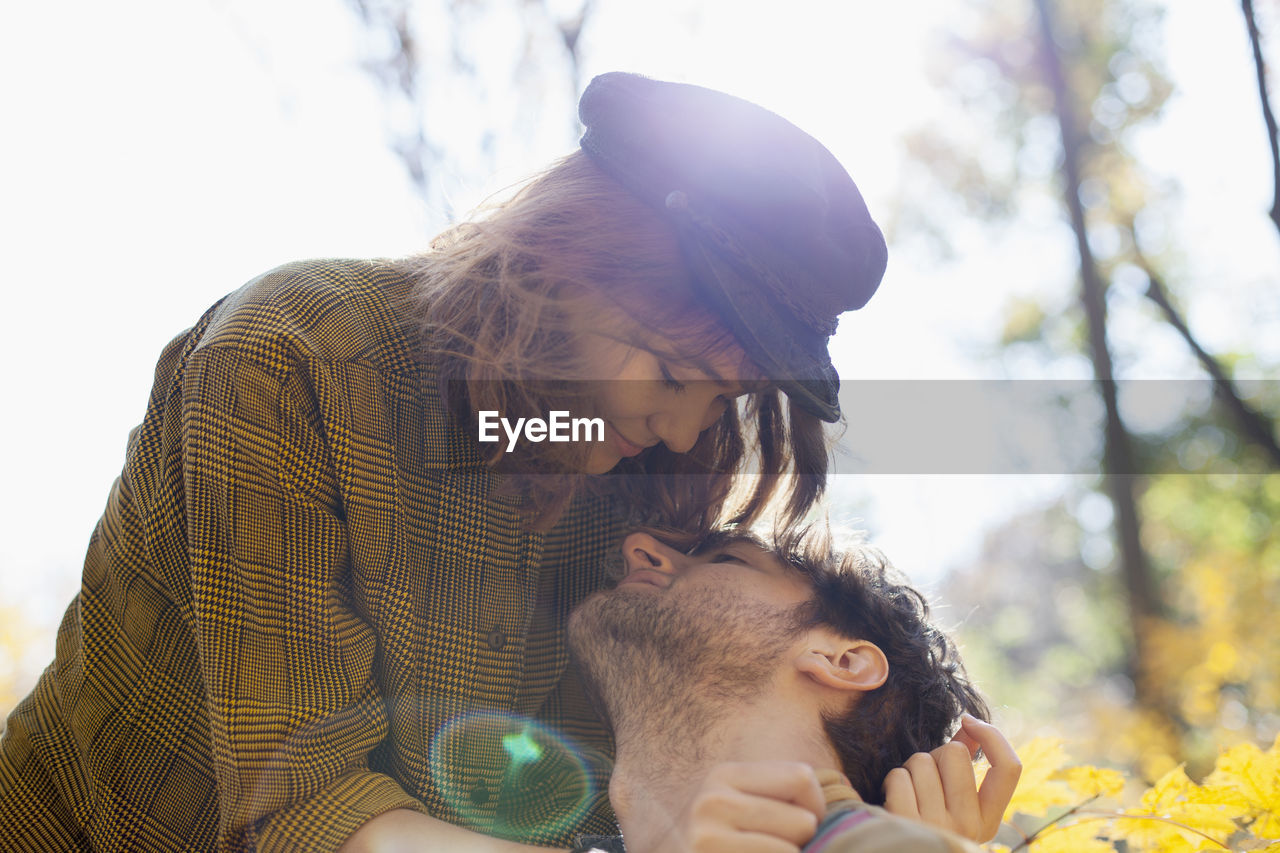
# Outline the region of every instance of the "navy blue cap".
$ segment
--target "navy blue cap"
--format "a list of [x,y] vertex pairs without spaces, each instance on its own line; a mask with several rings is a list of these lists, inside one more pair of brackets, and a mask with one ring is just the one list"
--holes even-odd
[[887,246],[850,175],[823,145],[785,119],[748,101],[700,86],[662,81],[614,71],[594,78],[581,97],[578,114],[586,129],[580,145],[598,166],[671,220],[676,227],[701,300],[719,316],[753,360],[801,407],[829,423],[839,419],[839,379],[826,348],[841,313],[863,307],[877,289],[887,264]]

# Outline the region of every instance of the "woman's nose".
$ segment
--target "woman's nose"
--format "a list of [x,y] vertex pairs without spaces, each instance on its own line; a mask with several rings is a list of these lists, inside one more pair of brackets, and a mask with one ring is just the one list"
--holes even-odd
[[690,452],[694,446],[700,434],[700,430],[691,425],[682,425],[674,427],[670,427],[658,433],[658,437],[669,450],[679,454],[684,454]]
[[628,572],[640,569],[653,569],[669,574],[677,573],[685,556],[678,551],[663,544],[649,533],[635,532],[628,535],[624,540],[622,548],[624,560]]
[[724,406],[716,402],[719,398],[704,406],[688,406],[664,414],[650,425],[653,432],[672,452],[684,454],[691,451],[702,432],[711,426],[723,414]]

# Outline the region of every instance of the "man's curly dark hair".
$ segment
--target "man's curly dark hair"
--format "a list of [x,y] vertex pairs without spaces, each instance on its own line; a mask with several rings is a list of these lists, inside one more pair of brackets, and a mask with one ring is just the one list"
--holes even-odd
[[953,640],[931,621],[928,602],[877,548],[862,542],[834,550],[824,529],[803,528],[774,534],[772,545],[742,531],[722,530],[698,541],[654,532],[673,546],[691,553],[721,547],[735,540],[747,539],[767,549],[809,581],[815,594],[795,611],[797,630],[825,626],[848,638],[870,641],[884,652],[890,668],[884,685],[863,695],[845,712],[824,717],[824,728],[839,757],[844,772],[865,802],[884,804],[882,784],[889,771],[900,766],[914,753],[931,751],[946,742],[957,727],[960,714],[967,713],[989,722],[989,707],[968,678]]
[[914,752],[928,752],[947,742],[963,712],[988,722],[990,717],[988,706],[969,680],[953,640],[931,621],[928,602],[877,548],[862,543],[834,552],[824,537],[802,530],[776,536],[773,548],[777,556],[808,579],[815,591],[812,600],[801,606],[800,619],[805,627],[827,626],[846,637],[870,641],[880,648],[890,664],[887,679],[881,687],[862,695],[848,711],[823,718],[825,729],[853,786],[867,802],[883,804],[882,783],[889,771],[902,765]]

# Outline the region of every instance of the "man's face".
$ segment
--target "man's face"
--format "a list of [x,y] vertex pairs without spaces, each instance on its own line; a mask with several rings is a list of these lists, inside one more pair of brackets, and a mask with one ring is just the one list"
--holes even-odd
[[791,608],[808,600],[812,595],[806,579],[787,567],[773,554],[746,537],[730,538],[687,554],[665,545],[649,534],[633,533],[624,540],[623,551],[626,572],[613,594],[625,590],[668,599],[668,606],[677,606],[699,596],[717,601],[753,604],[777,608]]
[[807,583],[768,552],[744,538],[688,555],[664,545],[645,533],[629,535],[623,545],[626,573],[616,589],[595,593],[574,611],[569,620],[570,644],[617,727],[626,714],[669,716],[676,712],[705,719],[734,702],[744,701],[764,689],[802,636],[794,617],[794,609],[812,596]]

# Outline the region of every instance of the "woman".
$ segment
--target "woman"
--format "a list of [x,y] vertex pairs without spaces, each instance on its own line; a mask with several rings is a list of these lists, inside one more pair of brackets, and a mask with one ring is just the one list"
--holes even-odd
[[[567,610],[604,582],[604,565],[626,523],[641,520],[696,530],[724,521],[750,523],[777,497],[795,518],[820,494],[827,464],[820,422],[838,419],[837,380],[825,347],[839,314],[869,299],[884,272],[885,246],[850,177],[818,142],[764,109],[713,91],[616,73],[597,78],[582,97],[583,146],[504,205],[439,237],[430,253],[405,262],[315,261],[278,268],[221,300],[162,353],[145,419],[130,437],[127,460],[89,545],[81,591],[59,629],[56,661],[10,718],[0,754],[0,841],[6,849],[335,849],[360,829],[402,823],[436,849],[496,849],[494,841],[442,821],[509,827],[530,842],[565,843],[570,829],[534,819],[556,794],[505,785],[506,757],[481,737],[456,754],[433,750],[445,725],[480,709],[539,720],[603,756],[610,744],[567,665],[562,633]],[[513,423],[560,410],[600,424],[591,441],[545,442],[527,429],[513,441],[480,441],[482,411]],[[603,803],[582,826],[609,831]]]

